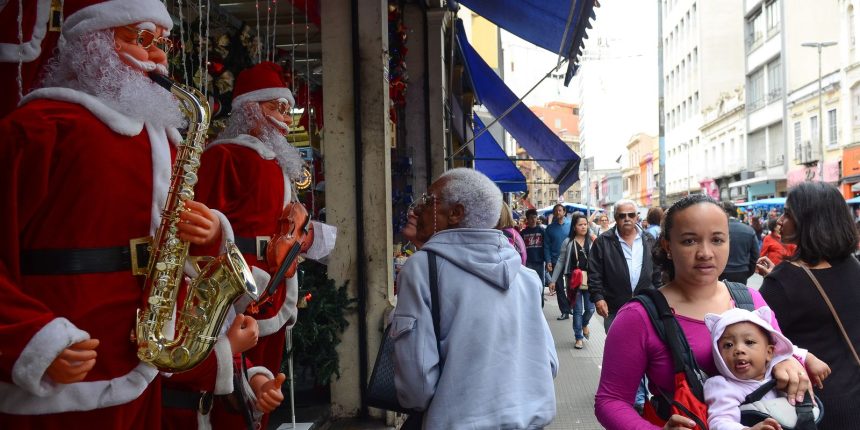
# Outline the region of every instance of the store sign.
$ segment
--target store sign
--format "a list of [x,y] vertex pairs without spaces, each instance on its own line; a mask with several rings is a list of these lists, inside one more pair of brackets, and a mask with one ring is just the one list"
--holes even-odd
[[[819,170],[818,166],[805,166],[789,171],[787,177],[787,186],[792,187],[806,181],[820,181],[819,174]],[[824,182],[834,183],[838,181],[840,176],[839,163],[838,161],[824,162]]]
[[860,145],[855,147],[847,148],[843,150],[842,177],[846,178],[854,176],[860,176]]

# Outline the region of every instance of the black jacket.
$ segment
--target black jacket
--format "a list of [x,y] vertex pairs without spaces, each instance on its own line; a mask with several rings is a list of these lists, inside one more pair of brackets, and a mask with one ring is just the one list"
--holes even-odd
[[752,274],[755,270],[756,262],[759,257],[760,249],[758,239],[753,228],[741,222],[734,218],[730,218],[729,223],[729,255],[726,267],[723,273],[747,273]]
[[595,303],[601,300],[606,300],[610,313],[614,314],[641,289],[660,287],[661,283],[661,270],[653,265],[651,253],[651,242],[641,233],[643,248],[643,258],[641,274],[635,289],[631,290],[629,271],[619,239],[616,233],[616,226],[599,235],[589,252],[588,279],[588,285],[591,301]]

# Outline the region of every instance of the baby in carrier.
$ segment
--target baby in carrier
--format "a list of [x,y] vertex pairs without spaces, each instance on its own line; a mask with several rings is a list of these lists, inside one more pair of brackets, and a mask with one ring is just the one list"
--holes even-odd
[[[803,350],[795,347],[788,339],[769,324],[772,311],[766,306],[753,311],[735,308],[720,315],[706,314],[705,322],[711,334],[715,363],[721,375],[709,378],[704,385],[704,393],[708,408],[708,425],[711,430],[777,430],[785,428],[813,428],[820,417],[820,409],[811,404],[795,407],[775,389],[775,383],[771,375],[773,366],[784,360],[793,359],[793,354],[806,357],[806,365],[812,380],[819,383],[829,375],[830,369],[825,363]],[[803,412],[808,406],[808,413]]]

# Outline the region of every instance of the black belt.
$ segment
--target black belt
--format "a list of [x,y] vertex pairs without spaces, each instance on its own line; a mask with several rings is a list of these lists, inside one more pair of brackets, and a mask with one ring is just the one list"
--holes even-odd
[[250,254],[255,255],[259,261],[266,261],[266,248],[271,238],[270,236],[258,236],[254,237],[235,237],[235,243],[238,249],[244,254]]
[[45,249],[25,250],[21,251],[20,258],[21,272],[25,275],[70,275],[94,273],[106,273],[132,270],[134,275],[145,274],[150,252],[150,238],[131,239],[129,246],[96,248],[58,249]]
[[201,392],[177,390],[166,388],[162,388],[162,406],[166,408],[183,409],[195,410],[206,416],[211,411],[213,403],[213,394],[210,392]]

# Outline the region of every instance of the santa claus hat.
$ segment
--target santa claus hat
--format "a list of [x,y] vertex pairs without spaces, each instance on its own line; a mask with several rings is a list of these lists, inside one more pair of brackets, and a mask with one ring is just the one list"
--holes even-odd
[[106,1],[94,0],[64,0],[64,13],[66,18],[62,26],[62,36],[66,39],[73,39],[92,32],[144,22],[148,22],[169,30],[173,25],[173,21],[164,4],[159,0],[110,0]]
[[284,81],[282,68],[277,64],[270,62],[262,62],[252,67],[244,70],[239,74],[234,86],[232,106],[233,110],[238,109],[243,103],[250,102],[263,102],[283,98],[288,100],[292,106],[295,106],[295,101],[291,92]]

